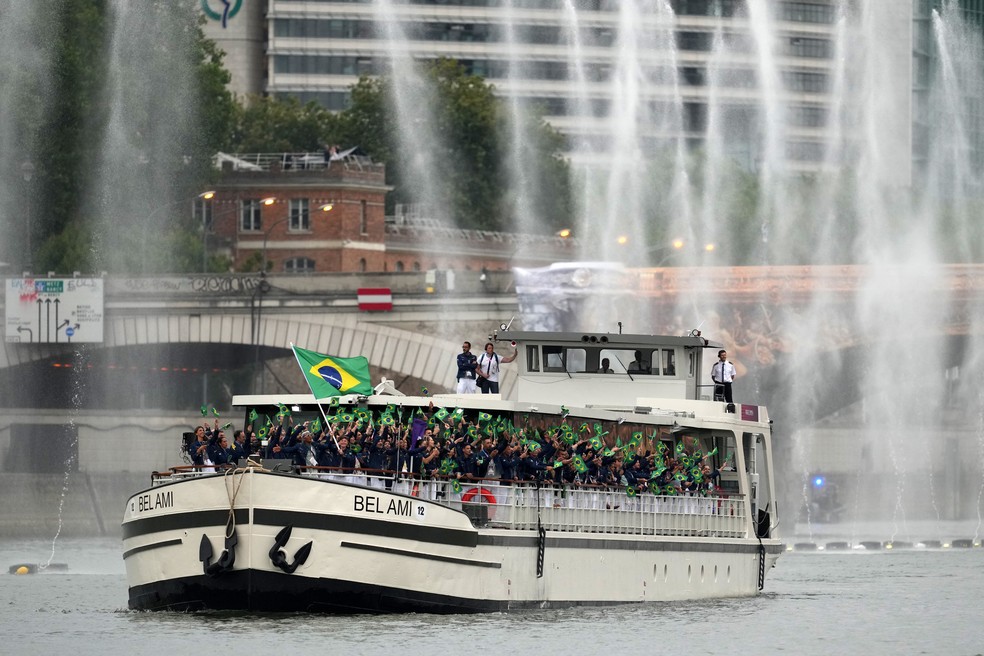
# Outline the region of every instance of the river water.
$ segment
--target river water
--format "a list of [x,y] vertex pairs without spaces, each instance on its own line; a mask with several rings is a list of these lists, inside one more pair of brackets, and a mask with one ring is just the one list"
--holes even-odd
[[119,541],[106,539],[58,540],[52,562],[68,564],[68,571],[16,576],[4,573],[16,562],[46,562],[51,555],[51,542],[0,540],[0,654],[97,654],[104,655],[203,653],[212,656],[255,653],[302,654],[425,654],[435,656],[473,652],[547,655],[598,654],[616,648],[619,653],[692,655],[699,654],[945,654],[949,656],[984,654],[984,629],[980,599],[984,586],[984,548],[895,551],[786,553],[767,579],[765,591],[755,598],[467,616],[402,615],[394,616],[249,615],[222,613],[151,613],[126,611],[127,591]]

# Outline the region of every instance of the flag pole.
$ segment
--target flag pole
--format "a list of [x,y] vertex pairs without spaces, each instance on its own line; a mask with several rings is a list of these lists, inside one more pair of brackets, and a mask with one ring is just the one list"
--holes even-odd
[[295,346],[293,342],[289,342],[292,352],[306,382],[318,408],[319,412],[324,423],[324,429],[328,432],[336,446],[336,448],[340,453],[340,447],[336,438],[333,430],[329,430],[329,423],[321,404],[310,385],[304,372],[304,368],[299,359]]

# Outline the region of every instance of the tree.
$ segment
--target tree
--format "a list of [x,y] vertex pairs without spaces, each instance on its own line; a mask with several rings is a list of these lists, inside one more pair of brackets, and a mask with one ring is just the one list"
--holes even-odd
[[296,97],[253,97],[238,106],[232,140],[233,148],[238,152],[276,152],[319,151],[330,141],[337,130],[338,119],[335,114],[313,102],[302,105]]
[[[193,196],[212,180],[211,156],[230,142],[236,107],[227,85],[231,77],[222,64],[223,53],[203,35],[199,3],[194,0],[153,0],[121,11],[102,0],[67,0],[58,3],[52,19],[59,33],[51,64],[51,91],[46,104],[38,108],[36,162],[39,182],[37,243],[48,242],[39,250],[36,269],[64,272],[100,270],[138,272],[199,269],[202,251],[189,253],[184,235],[195,231],[187,204],[174,201]],[[84,243],[64,248],[68,240],[86,239]]]
[[[459,227],[509,231],[514,224],[507,171],[509,117],[503,102],[495,95],[493,87],[480,77],[468,74],[463,66],[454,60],[442,59],[423,65],[422,71],[434,93],[433,102],[434,115],[427,118],[432,124],[439,156],[432,158],[436,169],[428,173],[448,186],[451,215]],[[363,78],[352,89],[350,108],[341,113],[338,133],[340,142],[359,146],[374,159],[387,164],[387,182],[395,187],[386,204],[391,210],[395,203],[413,202],[411,168],[400,151],[399,135],[400,123],[392,98],[393,82],[388,78]],[[566,222],[571,206],[567,164],[561,155],[563,138],[535,114],[524,128],[532,137],[530,147],[536,154],[536,166],[541,174],[542,182],[536,211],[546,232]]]

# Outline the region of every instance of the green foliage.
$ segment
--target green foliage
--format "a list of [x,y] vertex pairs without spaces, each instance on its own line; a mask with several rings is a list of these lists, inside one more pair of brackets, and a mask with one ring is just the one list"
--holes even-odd
[[295,97],[252,97],[238,107],[232,141],[234,151],[247,153],[264,152],[299,152],[320,151],[325,144],[333,141],[332,137],[336,130],[338,119],[333,113],[312,102],[302,105]]
[[[507,171],[508,143],[508,114],[502,100],[496,97],[493,88],[481,77],[468,74],[463,66],[454,60],[442,59],[426,65],[424,72],[434,93],[434,114],[430,119],[441,141],[433,175],[448,185],[452,216],[460,227],[494,230],[512,230],[514,221]],[[352,89],[351,104],[339,117],[338,140],[347,144],[358,145],[374,159],[387,163],[387,182],[395,188],[388,200],[388,207],[414,201],[410,164],[400,157],[397,113],[392,101],[392,80],[363,78]],[[524,129],[532,138],[527,148],[536,155],[536,167],[542,175],[537,212],[546,233],[568,220],[571,205],[567,164],[561,155],[564,139],[537,115]]]

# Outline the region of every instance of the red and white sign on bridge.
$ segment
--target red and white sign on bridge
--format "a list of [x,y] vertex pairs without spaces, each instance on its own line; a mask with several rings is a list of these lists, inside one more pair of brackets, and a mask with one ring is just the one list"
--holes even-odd
[[360,288],[357,291],[358,305],[359,311],[391,311],[393,307],[391,288]]

